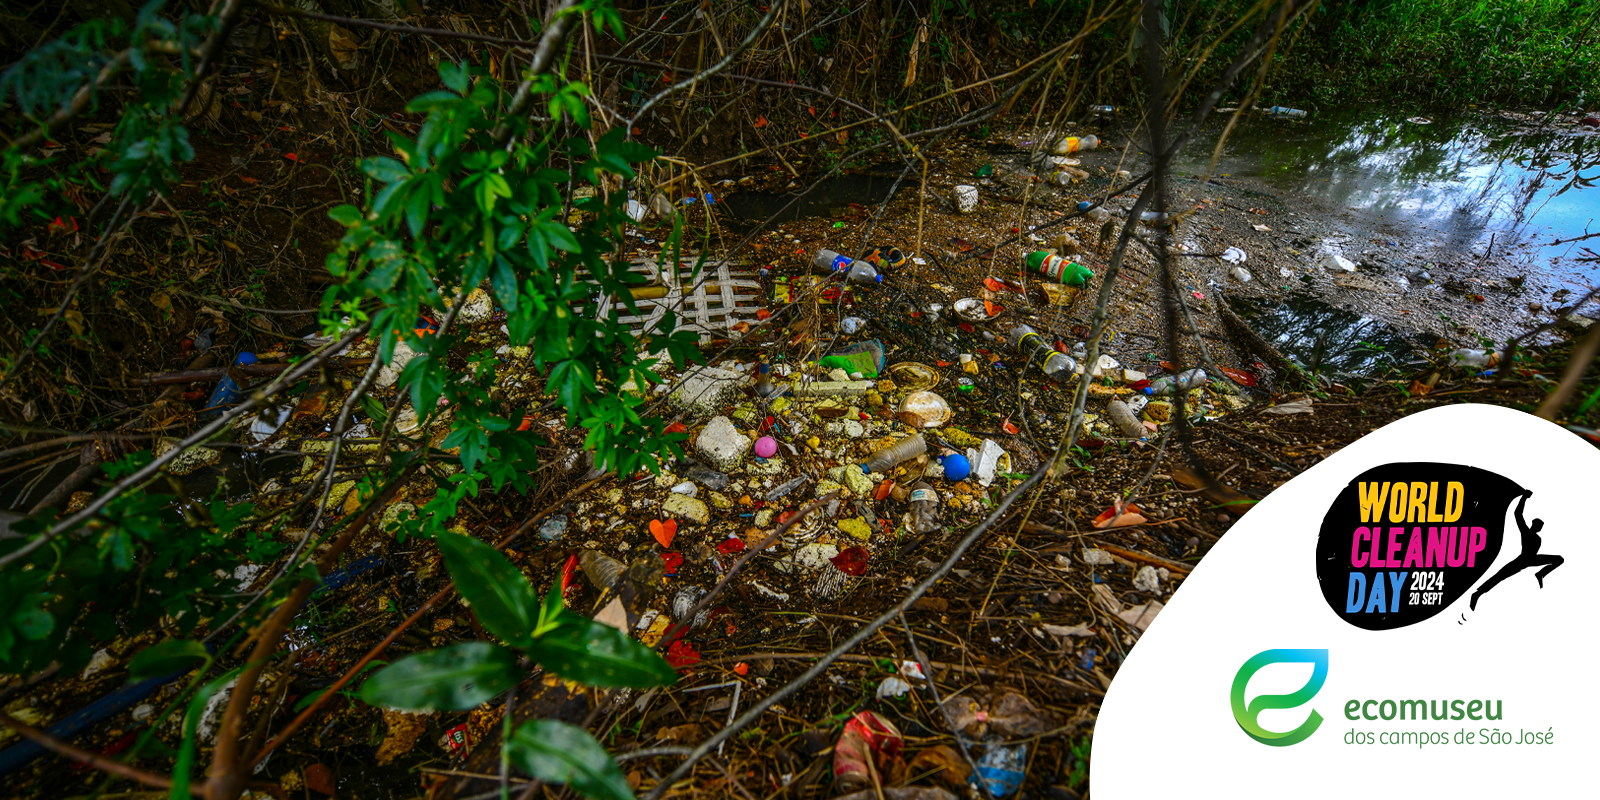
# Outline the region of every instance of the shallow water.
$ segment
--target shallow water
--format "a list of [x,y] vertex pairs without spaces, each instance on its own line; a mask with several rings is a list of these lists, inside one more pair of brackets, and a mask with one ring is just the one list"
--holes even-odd
[[[1402,231],[1415,242],[1482,254],[1493,238],[1496,253],[1506,246],[1522,245],[1540,266],[1549,265],[1579,279],[1600,279],[1600,263],[1575,262],[1585,245],[1600,250],[1597,240],[1556,245],[1550,243],[1600,229],[1600,132],[1576,127],[1571,117],[1454,116],[1433,118],[1430,125],[1411,122],[1399,115],[1314,115],[1305,122],[1249,116],[1232,131],[1212,174],[1255,178],[1279,190],[1354,212],[1372,224]],[[1187,174],[1205,174],[1221,129],[1220,123],[1209,128],[1181,154],[1176,168]]]
[[[781,223],[803,218],[835,216],[851,205],[871,206],[890,198],[898,173],[886,174],[881,172],[846,174],[824,181],[814,189],[803,194],[760,191],[745,191],[732,194],[721,201],[722,208],[734,218],[735,228],[738,222],[759,224],[777,215],[773,222]],[[901,191],[916,185],[914,179],[909,177],[897,187]]]
[[1306,295],[1297,294],[1275,304],[1252,303],[1241,299],[1241,312],[1254,330],[1288,357],[1309,369],[1327,374],[1373,376],[1408,362],[1423,343],[1408,334],[1357,313],[1340,309]]

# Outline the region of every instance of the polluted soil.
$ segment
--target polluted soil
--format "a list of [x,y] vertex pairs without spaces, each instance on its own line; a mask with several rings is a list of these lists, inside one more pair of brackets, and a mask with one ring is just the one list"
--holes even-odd
[[[1515,285],[1487,264],[1431,256],[1432,284],[1411,281],[1407,250],[1355,238],[1343,220],[1244,180],[1173,178],[1174,225],[1139,230],[1145,242],[1170,237],[1184,367],[1206,362],[1228,370],[1182,398],[1141,391],[1172,371],[1160,264],[1136,241],[1109,298],[1103,361],[1050,377],[1011,340],[1022,323],[1063,354],[1079,353],[1093,320],[1117,216],[1132,200],[1111,197],[1105,221],[1074,214],[1140,169],[1108,130],[1103,148],[1076,154],[1065,187],[1029,177],[1032,134],[994,142],[955,140],[927,150],[928,170],[881,170],[836,185],[787,220],[782,205],[808,185],[773,170],[713,186],[710,201],[676,205],[711,233],[701,268],[660,269],[671,221],[647,216],[630,232],[622,254],[656,277],[668,297],[639,304],[695,303],[708,365],[679,371],[662,364],[657,386],[624,386],[685,435],[684,456],[655,475],[598,473],[522,348],[510,346],[488,293],[473,291],[459,317],[470,349],[498,353],[506,401],[527,411],[524,427],[542,438],[538,494],[523,499],[484,495],[466,503],[457,531],[498,543],[541,593],[557,586],[573,609],[599,615],[626,582],[622,615],[608,618],[664,652],[681,676],[672,688],[588,694],[536,671],[518,690],[513,718],[552,717],[587,726],[617,758],[639,794],[654,789],[692,748],[777,691],[782,699],[703,760],[671,796],[828,798],[844,794],[837,743],[851,726],[891,724],[900,743],[872,763],[886,785],[920,785],[923,799],[967,795],[968,763],[951,749],[959,735],[999,792],[1014,778],[1026,797],[1082,797],[1097,706],[1122,660],[1196,564],[1256,500],[1368,432],[1421,407],[1468,400],[1531,408],[1565,364],[1564,333],[1534,342],[1512,376],[1446,365],[1443,352],[1531,328],[1530,302],[1550,302],[1537,275]],[[280,723],[379,645],[381,659],[487,636],[452,591],[436,547],[392,533],[437,490],[431,474],[408,484],[292,632],[296,658],[270,676]],[[472,797],[497,790],[503,706],[418,716],[381,711],[350,693],[290,736],[257,773],[297,796]],[[316,473],[339,402],[302,394],[285,424],[262,441],[297,468],[241,478],[266,510],[294,501],[291,485]],[[145,633],[118,643],[94,672],[12,701],[10,713],[42,722],[62,718],[120,687],[129,657],[154,640]],[[75,741],[90,752],[120,752],[142,733],[141,721],[178,689],[170,682],[101,718]],[[816,660],[908,597],[986,519],[982,534],[931,589],[814,680],[788,689]],[[45,758],[21,764],[10,779],[37,797],[87,796],[101,778]],[[1025,252],[1050,248],[1096,272],[1083,288],[1048,284],[1020,268]],[[878,249],[882,283],[848,284],[811,266],[822,248],[855,255]],[[1272,366],[1224,320],[1224,299],[1259,335],[1318,376],[1310,382]],[[869,473],[859,468],[872,453],[918,434],[927,452]],[[449,424],[411,414],[395,423],[399,435],[438,445]],[[1075,447],[1049,460],[1067,434],[1076,387],[1089,380],[1087,412]],[[342,464],[371,459],[374,420],[359,414]],[[359,508],[364,490],[352,480],[334,483],[331,513]],[[1111,403],[1141,400],[1132,428],[1112,420]],[[977,208],[960,214],[953,199],[958,184],[978,188]],[[1005,506],[1007,494],[1040,469],[1049,477]],[[935,525],[917,526],[912,504],[933,500]],[[238,577],[241,591],[277,569],[268,563]],[[217,715],[206,708],[198,735],[204,747]],[[197,460],[190,474],[199,479],[226,466]],[[388,408],[395,390],[380,379],[376,398]],[[346,355],[373,355],[367,340]]]

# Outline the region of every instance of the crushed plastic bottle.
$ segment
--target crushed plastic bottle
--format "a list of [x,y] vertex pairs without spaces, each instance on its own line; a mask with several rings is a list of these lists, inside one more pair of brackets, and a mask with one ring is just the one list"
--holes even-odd
[[1027,356],[1030,363],[1037,358],[1040,363],[1040,368],[1050,379],[1063,383],[1069,381],[1076,372],[1077,364],[1072,357],[1058,352],[1048,345],[1038,333],[1028,325],[1022,324],[1014,327],[1011,332],[1012,343]]
[[1008,747],[996,743],[991,745],[985,754],[978,760],[976,773],[971,780],[975,781],[982,780],[991,795],[998,798],[1008,797],[1020,788],[1026,774],[1025,770],[1027,763],[1027,745],[1023,744]]
[[[197,419],[204,421],[212,420],[220,416],[225,408],[237,404],[243,396],[243,390],[230,374],[224,374],[217,384],[206,405],[197,415]],[[234,366],[250,365],[258,363],[256,355],[250,352],[240,352],[234,362]]]
[[1475,368],[1486,368],[1495,367],[1498,363],[1499,353],[1478,349],[1460,348],[1449,353],[1446,358],[1447,362],[1453,366]]
[[939,527],[937,519],[940,500],[938,493],[925,481],[919,481],[911,486],[910,505],[912,528],[916,533],[923,534],[932,532]]
[[768,502],[772,502],[782,498],[809,480],[807,476],[803,475],[792,479],[776,487],[768,492],[763,499]]
[[1127,404],[1120,400],[1113,400],[1108,405],[1108,411],[1109,415],[1125,437],[1138,441],[1145,441],[1148,437],[1148,431]]
[[1208,377],[1203,369],[1196,368],[1180,373],[1175,376],[1163,376],[1151,381],[1149,385],[1144,389],[1144,394],[1152,396],[1160,396],[1173,394],[1175,390],[1187,391],[1204,386],[1208,383]]
[[1025,265],[1028,270],[1069,286],[1082,287],[1094,276],[1093,270],[1086,266],[1046,251],[1034,251],[1025,257]]
[[927,451],[927,444],[920,433],[900,440],[894,444],[874,452],[860,465],[863,472],[868,474],[883,473],[901,463],[921,455]]

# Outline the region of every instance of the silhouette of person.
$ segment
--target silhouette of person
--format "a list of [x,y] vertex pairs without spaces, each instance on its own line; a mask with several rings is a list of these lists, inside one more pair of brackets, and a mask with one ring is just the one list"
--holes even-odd
[[1470,608],[1475,610],[1479,597],[1506,579],[1523,570],[1543,565],[1536,575],[1539,585],[1542,589],[1544,577],[1563,563],[1564,559],[1560,555],[1538,553],[1543,541],[1538,533],[1543,527],[1543,521],[1537,518],[1530,524],[1525,521],[1524,514],[1526,503],[1533,493],[1525,489],[1518,503],[1515,513],[1521,536],[1521,553],[1477,588],[1470,598]]

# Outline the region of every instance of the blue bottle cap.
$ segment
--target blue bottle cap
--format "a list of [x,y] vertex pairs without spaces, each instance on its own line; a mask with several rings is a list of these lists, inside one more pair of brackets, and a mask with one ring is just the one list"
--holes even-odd
[[941,459],[946,479],[953,482],[958,482],[967,478],[971,473],[971,466],[967,457],[960,454],[951,454]]
[[252,365],[258,363],[258,357],[253,353],[247,351],[239,353],[235,360],[235,364],[240,365]]
[[884,279],[882,275],[874,275],[874,282],[881,284]]

